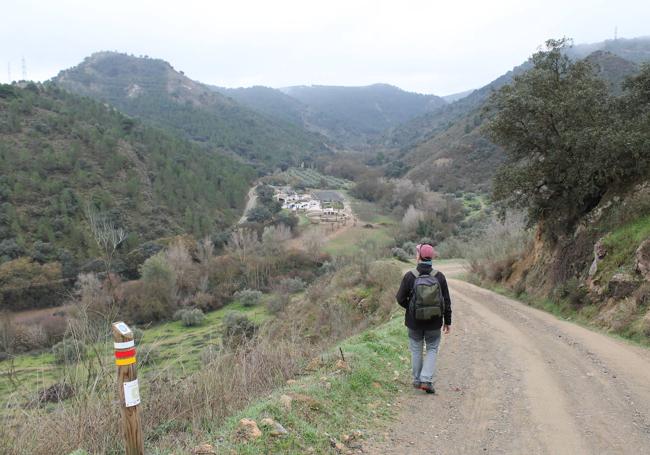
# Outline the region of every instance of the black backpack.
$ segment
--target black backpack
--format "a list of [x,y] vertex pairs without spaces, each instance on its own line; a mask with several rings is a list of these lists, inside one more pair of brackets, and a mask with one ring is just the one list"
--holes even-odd
[[421,321],[429,321],[444,314],[445,304],[440,284],[435,277],[437,271],[432,269],[430,273],[426,274],[422,274],[416,269],[411,271],[415,277],[409,305],[409,310],[414,320]]

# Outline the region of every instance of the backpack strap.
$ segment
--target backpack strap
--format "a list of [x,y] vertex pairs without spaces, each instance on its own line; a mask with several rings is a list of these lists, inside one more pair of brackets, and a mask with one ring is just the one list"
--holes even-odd
[[416,269],[418,268],[414,268],[409,271],[415,276],[413,277],[418,278],[420,276],[420,272]]

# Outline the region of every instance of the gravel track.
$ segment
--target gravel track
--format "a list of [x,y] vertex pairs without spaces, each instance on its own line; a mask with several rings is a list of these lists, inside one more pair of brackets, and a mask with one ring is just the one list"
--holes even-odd
[[454,324],[452,333],[444,338],[440,351],[436,388],[438,393],[434,397],[412,389],[405,390],[399,398],[399,416],[388,432],[371,436],[364,448],[364,453],[383,454],[613,454],[650,454],[650,351],[584,328],[495,293],[455,279],[449,279],[454,309]]

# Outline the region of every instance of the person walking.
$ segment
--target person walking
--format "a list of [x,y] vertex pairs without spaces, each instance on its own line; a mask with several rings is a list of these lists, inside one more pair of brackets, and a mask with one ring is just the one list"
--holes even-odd
[[450,334],[452,312],[449,291],[445,276],[441,272],[434,269],[432,262],[437,255],[433,247],[428,244],[420,244],[416,246],[417,256],[417,267],[405,274],[396,296],[397,303],[405,309],[405,324],[408,329],[409,346],[412,356],[413,387],[431,394],[435,393],[433,382],[435,374],[437,353],[441,337],[441,331],[446,334]]

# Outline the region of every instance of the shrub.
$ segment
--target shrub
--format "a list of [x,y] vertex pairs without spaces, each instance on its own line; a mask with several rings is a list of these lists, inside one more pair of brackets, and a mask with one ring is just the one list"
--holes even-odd
[[64,338],[63,340],[52,347],[52,351],[56,363],[61,364],[67,364],[76,362],[85,358],[86,352],[86,347],[81,341],[71,338]]
[[401,248],[409,255],[413,257],[416,255],[416,243],[409,241],[407,241],[402,244]]
[[467,244],[465,257],[469,260],[471,272],[480,278],[495,281],[500,281],[506,279],[511,275],[513,266],[518,259],[523,255],[529,246],[531,237],[530,231],[526,230],[524,218],[520,216],[511,216],[504,222],[493,219],[483,227],[482,232],[475,238]]
[[184,326],[189,327],[196,326],[202,324],[205,318],[204,314],[198,307],[193,309],[187,310],[181,315],[181,320]]
[[290,301],[289,296],[285,294],[274,294],[267,300],[266,304],[268,309],[271,314],[276,314],[282,311]]
[[159,253],[147,259],[140,268],[141,276],[144,282],[149,284],[162,282],[173,283],[175,279],[174,271],[165,257],[165,256]]
[[125,283],[123,287],[124,310],[130,320],[136,323],[146,323],[166,319],[172,316],[176,304],[172,298],[172,291],[165,283],[151,284],[144,283],[142,280]]
[[200,309],[205,312],[205,311],[217,309],[221,307],[221,304],[213,295],[206,292],[199,292],[192,298],[193,306]]
[[395,247],[391,249],[391,254],[396,258],[401,261],[405,262],[409,262],[411,258],[409,256],[407,252],[403,249],[398,247]]
[[563,283],[554,290],[555,298],[558,299],[566,300],[574,307],[580,307],[587,303],[588,294],[586,289],[577,278],[571,278]]
[[25,352],[41,348],[47,346],[47,337],[43,329],[37,325],[26,326],[21,324],[14,325],[13,333],[12,348],[15,352]]
[[300,292],[305,290],[306,284],[304,280],[298,277],[294,278],[286,278],[280,281],[279,287],[283,291],[289,293],[295,293]]
[[257,290],[245,289],[235,293],[234,296],[242,305],[246,307],[250,307],[254,306],[258,304],[262,297],[262,292]]
[[64,316],[47,315],[40,323],[44,333],[47,340],[47,344],[52,345],[62,340],[65,334],[67,327],[67,322]]
[[224,345],[230,346],[232,347],[243,343],[253,337],[257,330],[257,326],[244,314],[236,312],[230,312],[224,317],[223,324],[223,335]]

